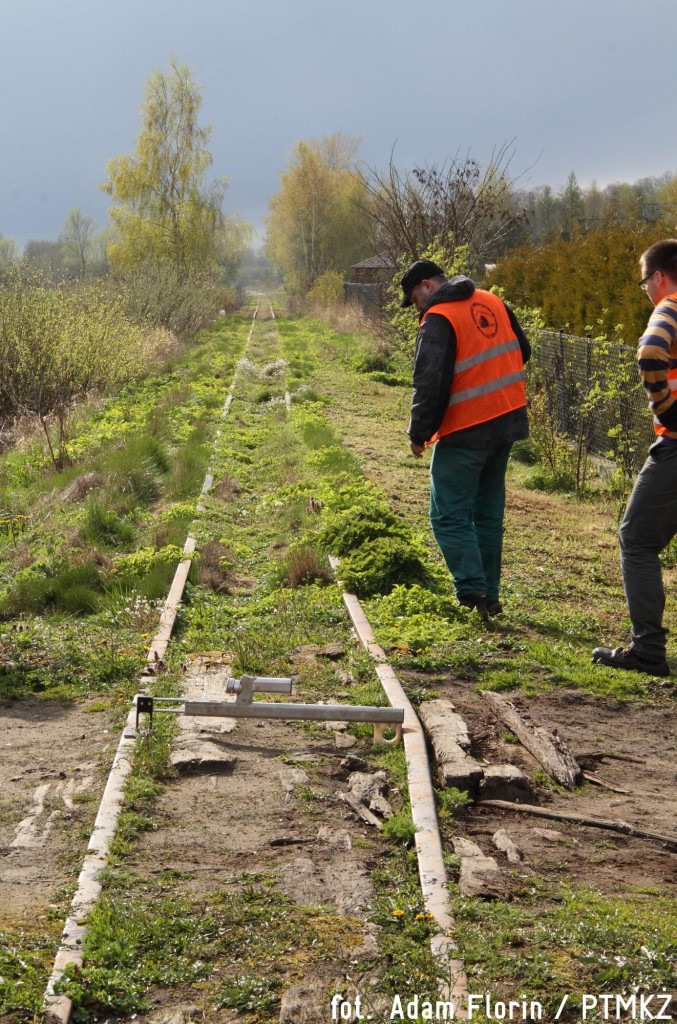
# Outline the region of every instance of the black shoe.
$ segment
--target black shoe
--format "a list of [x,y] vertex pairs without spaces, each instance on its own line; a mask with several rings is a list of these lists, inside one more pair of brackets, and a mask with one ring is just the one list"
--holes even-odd
[[459,597],[458,600],[461,606],[476,610],[484,622],[488,621],[489,615],[486,596],[484,593],[474,592]]
[[498,600],[493,601],[487,601],[487,611],[490,616],[497,616],[503,614],[503,608],[502,603]]
[[605,665],[609,667],[642,672],[656,676],[670,676],[670,668],[666,660],[649,660],[638,654],[632,647],[624,648],[617,647],[613,649],[605,647],[598,647],[593,650],[592,655],[593,662]]

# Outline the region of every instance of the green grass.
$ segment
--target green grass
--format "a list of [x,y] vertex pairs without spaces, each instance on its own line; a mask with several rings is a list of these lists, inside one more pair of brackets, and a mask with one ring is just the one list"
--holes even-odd
[[55,922],[49,932],[39,932],[31,930],[0,930],[0,1015],[7,1021],[35,1021],[40,1020],[45,987],[59,942],[60,925]]
[[[251,318],[244,315],[203,333],[182,355],[137,384],[130,385],[100,407],[79,408],[72,417],[68,449],[75,465],[56,473],[38,438],[24,451],[11,451],[0,457],[0,611],[6,620],[0,627],[0,697],[32,692],[71,698],[108,687],[127,686],[132,674],[141,668],[147,631],[155,629],[159,615],[127,614],[124,624],[118,621],[126,600],[152,602],[166,595],[180,550],[183,546],[206,469],[210,445],[236,361],[246,338]],[[112,657],[92,660],[91,652],[104,642]],[[92,483],[62,497],[68,486],[89,478]],[[117,564],[123,554],[143,556],[140,561]]]
[[570,1004],[560,1019],[569,1022],[580,1019],[580,993],[647,991],[654,992],[677,985],[674,957],[677,946],[677,928],[672,899],[665,897],[647,901],[643,895],[606,896],[586,887],[555,883],[551,892],[538,892],[525,886],[524,895],[511,903],[492,903],[456,896],[454,900],[458,941],[465,958],[472,991],[480,991],[489,978],[496,997],[514,998],[517,989],[529,999],[541,1000],[546,1014],[555,1012],[563,993],[571,993]]

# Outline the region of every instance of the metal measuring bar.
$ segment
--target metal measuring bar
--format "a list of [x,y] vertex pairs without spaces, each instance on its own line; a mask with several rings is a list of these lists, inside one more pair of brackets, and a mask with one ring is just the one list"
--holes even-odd
[[[253,692],[275,693],[289,695],[292,690],[292,682],[291,678],[269,677],[254,677],[244,676],[240,679],[231,678],[226,681],[226,694],[236,694],[236,701],[243,702],[251,701]],[[136,708],[136,732],[139,727],[139,715],[144,713],[149,715],[149,725],[152,729],[153,713],[186,713],[179,708],[172,708],[156,707],[157,704],[185,704],[185,697],[154,697],[143,694],[137,694],[134,699],[134,704]],[[229,702],[227,706],[233,707]]]
[[[394,743],[401,738],[401,728],[404,718],[404,708],[344,705],[272,703],[252,701],[253,692],[291,693],[291,680],[268,677],[243,676],[239,679],[228,680],[226,692],[236,693],[236,702],[198,699],[150,697],[140,695],[136,698],[137,710],[137,729],[139,713],[149,713],[151,724],[153,712],[194,716],[286,720],[369,722],[375,724],[374,737],[376,741],[384,741],[383,730],[387,725],[395,728]],[[159,707],[155,705],[169,703],[182,705],[179,707]]]

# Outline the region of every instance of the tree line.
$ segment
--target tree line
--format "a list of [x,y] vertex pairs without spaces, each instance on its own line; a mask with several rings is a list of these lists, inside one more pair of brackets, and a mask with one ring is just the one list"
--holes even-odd
[[[110,273],[121,276],[150,266],[172,268],[179,280],[209,277],[215,282],[232,283],[240,259],[250,238],[251,229],[234,214],[227,215],[222,208],[227,184],[225,179],[209,180],[208,172],[213,160],[208,148],[212,128],[200,125],[201,91],[187,66],[172,61],[168,71],[156,70],[147,81],[141,113],[141,125],[134,153],[109,160],[102,188],[111,198],[110,223],[100,230],[92,217],[78,208],[70,210],[57,240],[30,240],[22,255],[33,271],[54,282]],[[11,240],[0,237],[0,272],[18,259],[17,247]]]
[[109,161],[103,188],[111,198],[110,225],[98,232],[93,219],[78,208],[70,211],[57,242],[31,241],[20,260],[12,243],[0,238],[0,433],[19,417],[33,417],[43,429],[54,464],[61,467],[66,459],[67,418],[73,403],[92,394],[111,393],[148,372],[179,340],[189,339],[234,297],[232,282],[250,233],[248,225],[223,210],[226,181],[208,179],[212,158],[208,148],[210,129],[200,124],[201,93],[187,66],[172,62],[168,71],[157,70],[147,82],[135,152]]
[[446,263],[455,264],[454,254],[463,249],[465,268],[484,284],[501,286],[513,303],[541,307],[547,324],[576,333],[602,333],[634,342],[646,318],[646,301],[635,282],[638,256],[652,241],[677,233],[677,174],[643,178],[633,183],[617,182],[601,188],[595,183],[582,189],[573,170],[560,190],[547,185],[526,189],[512,170],[515,154],[510,143],[497,148],[484,168],[472,155],[458,153],[442,164],[400,167],[392,154],[386,169],[369,168],[357,161],[358,140],[339,134],[317,141],[298,142],[280,176],[280,189],[270,198],[265,252],[278,267],[291,295],[341,295],[341,282],[352,265],[376,253],[386,253],[395,268],[431,251],[441,253]]

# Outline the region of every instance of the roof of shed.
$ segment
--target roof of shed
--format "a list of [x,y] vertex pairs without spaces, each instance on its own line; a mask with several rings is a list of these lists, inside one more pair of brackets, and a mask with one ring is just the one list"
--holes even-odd
[[382,252],[352,266],[350,269],[380,269],[378,268],[392,269],[396,269],[396,264],[391,255],[387,252]]

